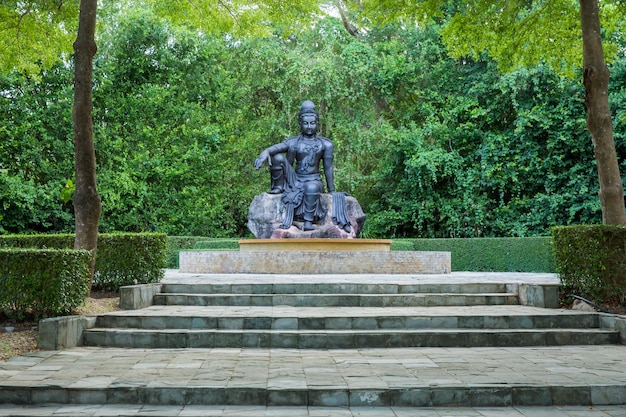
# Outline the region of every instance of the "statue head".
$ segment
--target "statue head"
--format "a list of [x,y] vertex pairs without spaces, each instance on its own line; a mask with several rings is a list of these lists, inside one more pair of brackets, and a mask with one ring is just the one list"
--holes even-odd
[[311,136],[317,134],[317,125],[319,121],[319,116],[316,110],[315,104],[311,101],[307,100],[302,103],[298,117],[299,125],[300,123],[301,133],[306,136]]

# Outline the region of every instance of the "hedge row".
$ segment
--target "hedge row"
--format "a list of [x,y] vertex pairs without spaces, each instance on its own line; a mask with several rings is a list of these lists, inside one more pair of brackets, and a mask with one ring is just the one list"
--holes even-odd
[[157,233],[140,233],[138,234],[107,234],[99,236],[94,281],[94,287],[107,290],[117,291],[121,286],[137,284],[142,284],[158,282],[163,278],[166,264],[167,235]]
[[533,237],[523,238],[474,238],[422,239],[393,239],[391,246],[391,250],[430,251],[446,251],[451,252],[452,271],[487,271],[510,272],[555,272],[555,266],[550,237]]
[[[157,282],[163,277],[163,270],[166,266],[166,255],[167,235],[158,233],[115,233],[111,234],[100,234],[98,238],[98,250],[95,269],[93,288],[112,291],[116,291],[121,286]],[[0,236],[0,247],[11,248],[66,249],[72,249],[74,242],[74,234],[57,234],[55,235],[6,235]]]
[[72,313],[74,309],[82,304],[89,291],[89,275],[88,264],[91,258],[91,252],[83,250],[57,249],[0,249],[0,310],[10,317],[23,318],[28,312],[38,318]]
[[590,225],[577,226],[555,227],[552,232],[554,243],[554,250],[557,269],[566,293],[582,296],[601,302],[613,300],[626,305],[626,226]]

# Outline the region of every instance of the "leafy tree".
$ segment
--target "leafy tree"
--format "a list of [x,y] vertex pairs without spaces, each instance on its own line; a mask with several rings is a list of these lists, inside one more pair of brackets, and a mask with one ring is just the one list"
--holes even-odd
[[[413,236],[436,237],[546,235],[550,225],[599,221],[598,184],[593,178],[595,160],[585,149],[584,90],[580,84],[557,75],[546,64],[502,74],[489,59],[450,58],[436,27],[390,24],[351,36],[339,19],[325,18],[297,31],[281,28],[272,36],[249,38],[206,33],[159,16],[145,8],[105,8],[100,11],[99,49],[94,58],[93,113],[95,151],[98,159],[98,188],[102,198],[101,231],[159,230],[167,233],[218,236],[246,235],[247,209],[253,196],[267,190],[267,172],[256,172],[251,164],[261,149],[298,132],[296,113],[301,100],[313,99],[321,112],[321,133],[335,141],[337,187],[356,196],[368,214],[365,236]],[[0,191],[3,218],[0,223],[8,232],[71,230],[71,204],[61,205],[58,194],[72,189],[71,132],[68,124],[71,99],[71,66],[61,63],[41,73],[38,80],[16,74],[1,78],[0,113],[0,181],[8,186]],[[619,57],[612,65],[611,103],[618,127],[626,104],[622,85],[625,59]],[[625,155],[626,150],[618,140],[618,155]]]
[[[94,257],[91,267],[92,275],[95,261],[98,227],[101,210],[101,203],[97,188],[96,177],[95,149],[93,139],[92,104],[92,83],[93,57],[96,51],[95,35],[97,0],[81,0],[79,6],[78,33],[74,46],[75,69],[73,118],[74,122],[74,141],[76,176],[75,208],[76,222],[75,248],[92,250]],[[66,23],[71,27],[75,20],[76,2],[69,2],[75,8],[63,7],[64,3],[46,0],[10,2],[2,5],[0,12],[8,23],[3,34],[8,34],[6,53],[11,58],[19,55],[30,46],[34,47],[28,55],[39,54],[44,64],[51,62],[51,53],[44,53],[40,45],[47,40],[52,40],[51,45],[64,47],[64,42],[72,31],[65,28]],[[278,20],[283,16],[293,17],[309,11],[306,7],[286,7],[284,3],[271,1],[250,8],[246,1],[226,3],[208,0],[190,6],[188,2],[167,2],[174,8],[164,7],[164,2],[156,2],[155,7],[160,11],[175,17],[183,17],[207,29],[215,28],[222,31],[225,27],[223,22],[235,22],[237,28],[250,28],[262,19]],[[28,59],[16,59],[18,68],[34,69],[25,63],[32,61]],[[49,36],[50,29],[61,32],[61,36]],[[21,43],[22,35],[30,36],[25,46]],[[36,30],[44,28],[41,33]],[[5,64],[4,69],[11,68]],[[229,17],[222,19],[224,15]]]
[[[426,0],[415,3],[398,2],[387,0],[368,0],[350,3],[355,13],[385,22],[401,19],[424,21],[430,19],[445,19],[442,35],[449,51],[455,57],[470,56],[477,58],[484,52],[498,61],[500,68],[507,70],[546,62],[554,69],[571,76],[576,72],[575,68],[583,68],[583,79],[586,93],[587,125],[592,137],[600,186],[600,199],[603,210],[603,222],[610,224],[626,224],[623,187],[618,164],[608,103],[608,86],[609,76],[604,57],[605,48],[610,61],[614,58],[618,49],[614,38],[620,36],[620,23],[624,17],[621,2],[604,2],[600,10],[598,0],[580,0],[578,10],[574,2],[568,0],[528,2],[523,0],[509,1],[496,1],[478,0],[470,2],[458,2],[454,0]],[[601,37],[600,16],[601,11],[606,32],[604,42]]]

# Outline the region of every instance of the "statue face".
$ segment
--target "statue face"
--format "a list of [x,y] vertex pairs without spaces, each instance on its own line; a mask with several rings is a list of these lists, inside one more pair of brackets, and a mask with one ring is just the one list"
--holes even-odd
[[314,136],[317,132],[317,119],[315,115],[304,115],[300,121],[301,133],[305,136]]

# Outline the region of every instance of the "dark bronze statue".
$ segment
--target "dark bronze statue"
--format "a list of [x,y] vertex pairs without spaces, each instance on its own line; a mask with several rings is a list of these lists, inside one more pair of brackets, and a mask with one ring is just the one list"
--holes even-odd
[[[350,223],[345,212],[344,193],[335,193],[333,167],[333,143],[328,139],[317,135],[319,117],[313,102],[309,101],[304,101],[301,106],[298,118],[301,132],[299,136],[289,138],[281,143],[273,145],[261,152],[254,165],[258,170],[266,160],[270,166],[271,184],[271,194],[283,193],[282,202],[286,208],[286,215],[280,227],[286,229],[292,225],[294,219],[303,220],[303,231],[315,230],[313,224],[326,215],[326,211],[320,202],[320,196],[324,191],[320,173],[320,162],[323,163],[324,175],[328,190],[333,196],[333,221],[346,231],[350,231]],[[295,161],[295,171],[293,166]]]

